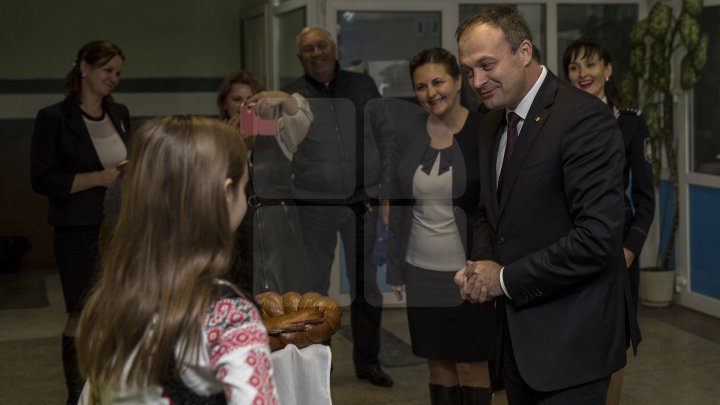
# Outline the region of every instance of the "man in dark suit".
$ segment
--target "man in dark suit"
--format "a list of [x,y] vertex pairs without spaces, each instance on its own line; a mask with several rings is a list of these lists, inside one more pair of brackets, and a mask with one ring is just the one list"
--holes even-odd
[[484,302],[501,296],[505,315],[502,353],[503,379],[510,404],[603,404],[610,374],[625,365],[625,293],[627,277],[622,257],[623,203],[622,175],[624,156],[622,138],[614,119],[601,101],[563,83],[533,58],[532,38],[527,24],[517,11],[504,7],[491,7],[467,18],[456,31],[460,61],[474,90],[488,109],[479,142],[481,185],[480,219],[476,222],[472,261],[455,275],[462,296],[473,302]]

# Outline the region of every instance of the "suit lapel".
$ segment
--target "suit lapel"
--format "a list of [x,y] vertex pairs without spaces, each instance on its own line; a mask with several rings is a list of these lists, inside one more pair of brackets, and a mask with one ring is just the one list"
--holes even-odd
[[89,154],[101,168],[102,164],[96,151],[89,133],[83,119],[81,110],[74,102],[69,99],[66,99],[62,109],[66,117],[66,122],[68,122],[69,132],[76,138],[78,142]]
[[514,185],[521,173],[525,162],[528,156],[531,152],[534,144],[542,128],[550,114],[547,108],[553,104],[557,88],[556,78],[548,71],[547,75],[536,96],[532,103],[524,122],[514,149],[513,155],[506,167],[507,173],[505,174],[503,187],[499,202],[499,211],[501,217],[510,195],[513,191]]
[[126,145],[128,140],[129,130],[126,126],[116,107],[111,105],[108,109],[107,113],[110,119],[121,138]]

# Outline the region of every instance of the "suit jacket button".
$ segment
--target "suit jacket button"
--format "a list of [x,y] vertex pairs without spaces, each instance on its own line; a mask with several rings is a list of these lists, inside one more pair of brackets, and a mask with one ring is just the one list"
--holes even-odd
[[505,241],[504,236],[503,238],[502,236],[498,238],[497,243],[499,245],[503,245]]

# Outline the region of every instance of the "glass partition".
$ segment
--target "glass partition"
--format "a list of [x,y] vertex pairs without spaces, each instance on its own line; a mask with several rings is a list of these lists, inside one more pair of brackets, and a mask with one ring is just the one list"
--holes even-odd
[[342,69],[367,72],[375,81],[381,94],[386,97],[414,98],[414,94],[409,76],[408,67],[409,59],[418,52],[424,49],[441,46],[441,13],[432,11],[401,12],[391,11],[357,11],[346,10],[337,12],[337,25],[338,59]]
[[274,42],[277,46],[278,51],[277,56],[279,83],[278,88],[282,88],[304,74],[302,66],[297,57],[297,44],[296,39],[297,35],[306,25],[307,18],[306,13],[306,8],[302,7],[280,14],[276,15],[277,36]]
[[265,14],[259,14],[243,20],[242,33],[243,33],[242,42],[243,46],[242,51],[242,65],[245,70],[252,72],[263,78],[267,84],[269,77],[265,76],[266,70],[266,39]]

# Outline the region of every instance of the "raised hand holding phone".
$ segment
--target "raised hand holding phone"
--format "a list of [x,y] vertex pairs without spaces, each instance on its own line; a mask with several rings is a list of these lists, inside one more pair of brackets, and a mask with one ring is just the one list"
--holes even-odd
[[[277,134],[278,126],[278,121],[277,112],[268,119],[263,119],[259,113],[260,109],[257,104],[248,104],[243,106],[240,116],[240,131],[243,136],[253,136],[258,135],[273,136]],[[277,106],[273,108],[277,111]]]

